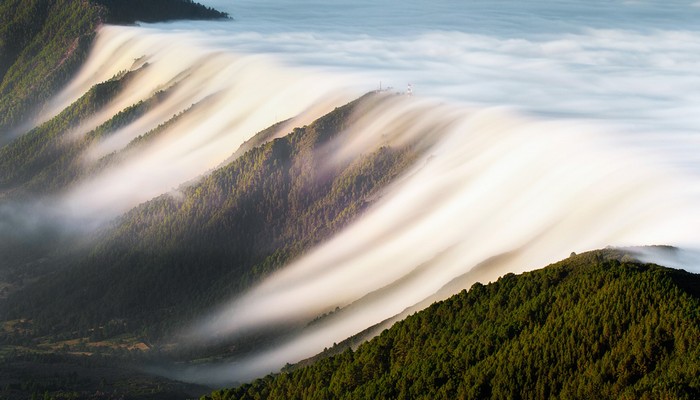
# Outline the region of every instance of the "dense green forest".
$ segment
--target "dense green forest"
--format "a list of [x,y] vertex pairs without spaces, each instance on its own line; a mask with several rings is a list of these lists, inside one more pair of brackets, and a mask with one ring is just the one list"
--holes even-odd
[[8,222],[25,213],[18,210],[32,208],[32,202],[63,190],[75,182],[123,160],[126,154],[166,129],[179,115],[150,132],[146,132],[125,151],[108,155],[99,160],[85,160],[84,153],[90,146],[143,115],[163,101],[172,87],[163,90],[119,112],[91,132],[76,131],[80,127],[121,93],[127,82],[141,70],[125,71],[110,79],[95,86],[55,117],[31,129],[27,126],[48,100],[73,76],[86,56],[96,30],[101,23],[134,22],[112,17],[126,13],[134,18],[151,21],[185,18],[220,18],[224,15],[187,0],[148,1],[146,7],[127,1],[96,2],[77,0],[37,0],[23,1],[7,0],[0,3],[0,94],[0,220],[0,252],[3,256],[0,270],[0,298],[43,273],[41,264],[68,243],[63,231],[46,217],[29,232],[18,234]]
[[71,78],[86,57],[96,29],[103,20],[105,10],[89,2],[76,0],[5,0],[0,3],[0,19],[3,23],[0,28],[0,145],[10,139],[10,131],[21,126]]
[[520,275],[509,274],[490,284],[475,283],[471,288],[409,317],[353,351],[349,349],[305,367],[293,368],[235,388],[213,392],[207,399],[503,399],[577,398],[582,399],[698,399],[700,393],[700,275],[635,262],[621,251],[608,249],[576,255],[545,268]]
[[64,110],[57,116],[35,128],[0,149],[0,190],[20,189],[46,193],[56,189],[77,178],[83,168],[78,165],[78,157],[95,140],[103,137],[131,121],[143,113],[154,100],[138,103],[119,113],[92,132],[85,135],[75,134],[74,129],[110,102],[123,88],[136,72],[126,72],[92,88],[78,100]]
[[4,292],[20,289],[25,280],[31,281],[37,276],[44,274],[51,263],[43,262],[60,258],[55,254],[57,249],[70,248],[71,237],[60,226],[45,218],[30,231],[20,233],[9,227],[26,225],[17,219],[26,216],[37,198],[45,198],[65,190],[81,179],[87,179],[104,169],[122,162],[127,155],[167,128],[172,122],[186,113],[182,112],[160,126],[134,140],[127,148],[97,159],[83,157],[90,147],[149,111],[165,99],[169,92],[164,90],[117,113],[108,120],[89,132],[77,131],[79,127],[111,101],[140,70],[121,73],[109,80],[94,86],[84,95],[54,118],[28,132],[0,149],[0,195],[6,204],[12,205],[4,210],[0,207],[0,252],[3,256],[0,265],[0,282],[10,283],[11,287],[4,287]]
[[[64,254],[51,254],[43,278],[27,275],[27,264],[8,275],[15,290],[0,297],[0,360],[5,366],[0,371],[7,374],[12,398],[21,398],[21,394],[50,392],[52,396],[68,396],[72,388],[83,394],[90,388],[106,388],[138,398],[150,398],[138,393],[173,393],[179,386],[146,379],[147,392],[138,385],[119,383],[122,376],[134,374],[129,363],[183,356],[159,351],[161,340],[204,310],[245,289],[312,246],[329,237],[358,216],[379,195],[378,191],[414,162],[417,150],[410,145],[402,147],[382,147],[346,164],[328,163],[327,145],[343,131],[355,109],[368,99],[362,98],[338,109],[307,126],[296,128],[282,138],[270,140],[278,125],[260,132],[236,151],[233,161],[200,180],[181,187],[179,193],[165,194],[128,212],[86,246]],[[97,86],[60,115],[4,149],[8,158],[15,159],[19,167],[11,182],[26,191],[42,188],[42,193],[68,183],[79,169],[72,167],[78,153],[92,141],[106,136],[168,95],[167,90],[122,111],[78,140],[66,141],[62,133],[118,93],[130,74],[123,74]],[[79,380],[64,387],[41,374],[53,365],[65,365],[80,371]],[[187,111],[136,139],[122,151],[127,152],[158,135]],[[101,367],[93,374],[82,368],[81,354],[86,354]],[[121,152],[100,159],[96,164],[120,162]],[[256,343],[252,341],[238,348],[242,351]],[[107,384],[100,383],[100,374],[106,374]],[[37,384],[19,386],[18,380]],[[16,249],[5,248],[10,256]],[[257,338],[266,342],[274,337]],[[92,101],[96,94],[103,100]],[[219,350],[204,349],[208,354]]]
[[[32,201],[42,201],[105,168],[118,164],[205,103],[206,99],[139,136],[123,149],[93,161],[82,158],[87,149],[160,106],[176,87],[165,88],[111,116],[107,121],[79,132],[75,130],[111,103],[141,70],[125,71],[95,86],[55,117],[34,127],[32,121],[75,74],[85,59],[101,23],[129,24],[184,19],[219,19],[228,15],[187,0],[0,0],[0,267],[0,398],[177,398],[198,396],[211,390],[153,377],[139,369],[146,363],[242,354],[290,332],[255,332],[256,339],[222,344],[217,348],[179,350],[169,342],[172,333],[221,302],[234,297],[347,226],[382,195],[382,189],[411,167],[421,150],[416,143],[380,147],[343,163],[332,162],[329,152],[369,94],[277,139],[279,124],[266,129],[241,146],[226,163],[210,173],[136,207],[88,239],[79,241],[36,218],[36,232],[20,235],[2,218],[31,218]],[[491,284],[479,284],[398,323],[374,339],[351,350],[345,343],[297,366],[235,388],[215,391],[207,399],[458,398],[700,398],[700,276],[638,262],[623,250],[608,249],[575,256],[546,268],[520,275],[509,274]]]
[[308,126],[296,128],[286,136],[250,149],[242,156],[192,185],[183,187],[177,195],[165,194],[134,209],[122,217],[99,238],[91,251],[53,262],[72,266],[35,283],[8,299],[6,319],[31,318],[38,334],[92,329],[117,318],[128,322],[134,330],[148,329],[153,335],[176,320],[182,321],[195,316],[201,310],[233,295],[248,287],[314,245],[329,237],[356,217],[376,195],[378,190],[410,166],[416,155],[413,147],[383,147],[346,164],[328,163],[323,147],[343,131],[353,111],[366,98],[362,98],[328,114]]
[[180,19],[199,20],[221,19],[230,17],[226,13],[220,12],[212,8],[201,5],[190,0],[90,0],[107,8],[107,17],[106,22],[113,24],[129,24],[137,22],[155,22]]
[[94,160],[85,158],[84,153],[92,146],[142,116],[165,100],[172,88],[158,91],[146,100],[142,100],[115,114],[111,118],[94,129],[87,132],[77,131],[81,124],[87,121],[119,94],[130,80],[142,70],[138,70],[121,73],[107,81],[96,85],[80,98],[55,117],[33,129],[0,149],[0,190],[15,198],[31,195],[47,195],[63,190],[80,179],[85,178],[109,166],[113,166],[124,159],[127,153],[144,144],[164,131],[191,109],[184,110],[159,126],[135,138],[126,148]]
[[31,120],[46,102],[56,94],[73,76],[87,56],[97,28],[103,23],[132,23],[136,21],[152,22],[179,19],[208,19],[227,18],[227,15],[188,0],[90,0],[3,0],[0,4],[0,89],[0,145],[6,143],[23,130],[23,125]]

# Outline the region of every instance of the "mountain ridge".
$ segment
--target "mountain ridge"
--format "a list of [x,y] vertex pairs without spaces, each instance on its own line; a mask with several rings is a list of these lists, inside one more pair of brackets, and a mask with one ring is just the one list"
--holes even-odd
[[[131,210],[115,222],[92,248],[91,254],[81,255],[79,260],[65,261],[77,265],[68,272],[55,274],[27,290],[31,298],[9,298],[10,308],[21,309],[30,304],[38,314],[31,318],[40,323],[36,316],[66,315],[85,307],[86,299],[107,296],[112,300],[99,302],[93,314],[95,325],[134,314],[130,310],[158,303],[158,308],[145,308],[136,315],[151,315],[149,321],[154,322],[161,318],[155,310],[171,308],[175,303],[163,303],[161,299],[135,300],[149,292],[147,288],[158,281],[159,293],[171,293],[163,297],[184,306],[191,302],[213,305],[213,299],[231,296],[256,282],[313,245],[329,237],[358,216],[372,201],[380,189],[411,165],[417,153],[411,146],[381,147],[351,161],[330,168],[323,149],[340,134],[356,108],[375,95],[368,95],[335,110],[307,126],[294,128],[288,135],[266,142],[268,130],[261,132],[260,144],[249,149],[237,159],[195,182],[181,188],[179,195],[164,194]],[[157,278],[166,272],[171,278],[181,271],[187,278],[163,281]],[[60,319],[50,318],[43,326],[54,330],[61,325]],[[65,304],[61,312],[54,307],[73,298],[76,304]],[[115,295],[117,290],[126,290],[132,295]],[[163,291],[163,286],[176,285]],[[133,277],[125,281],[121,277]]]
[[347,348],[338,354],[242,385],[233,389],[217,391],[202,399],[267,399],[290,398],[310,399],[397,398],[694,398],[700,394],[700,356],[696,341],[700,334],[700,291],[696,290],[700,275],[637,262],[625,250],[607,249],[576,255],[541,269],[517,275],[507,274],[491,284],[474,284],[471,288],[410,316],[354,350]]
[[[56,116],[43,115],[50,99],[76,74],[103,24],[165,21],[181,17],[215,19],[227,16],[187,0],[33,0],[0,2],[0,66],[0,289],[0,397],[113,398],[186,397],[207,391],[139,373],[145,363],[165,364],[165,369],[212,364],[231,358],[248,368],[247,358],[290,343],[298,337],[349,317],[361,302],[367,309],[409,280],[424,287],[431,272],[428,261],[401,272],[393,283],[373,288],[354,300],[338,300],[340,290],[349,289],[347,280],[318,280],[315,287],[326,289],[327,304],[299,303],[294,321],[276,320],[297,292],[268,301],[254,291],[264,279],[334,238],[411,174],[420,190],[454,171],[446,168],[424,177],[415,172],[444,161],[455,169],[483,163],[471,172],[446,179],[440,195],[424,198],[425,216],[405,212],[417,202],[391,203],[407,224],[387,224],[377,243],[399,236],[416,220],[459,202],[474,205],[442,216],[444,225],[432,227],[416,222],[409,233],[415,238],[374,265],[365,258],[344,271],[357,276],[357,287],[382,268],[401,264],[411,246],[421,248],[463,217],[484,221],[453,235],[474,240],[473,260],[464,263],[466,252],[453,254],[462,274],[383,324],[412,315],[357,350],[355,344],[386,326],[381,324],[283,372],[233,389],[216,391],[209,397],[392,398],[572,397],[585,398],[699,397],[697,335],[699,279],[696,275],[636,262],[633,251],[608,249],[580,255],[526,275],[506,274],[492,285],[479,284],[418,314],[411,313],[439,297],[470,285],[483,267],[495,278],[506,269],[488,262],[520,251],[502,235],[532,210],[525,205],[562,199],[561,194],[535,191],[563,185],[559,179],[548,180],[563,160],[544,164],[527,181],[509,162],[523,154],[487,146],[507,118],[462,119],[445,109],[421,108],[422,100],[394,95],[395,107],[385,107],[386,93],[368,95],[291,129],[296,118],[270,126],[239,145],[220,146],[215,162],[232,155],[206,173],[164,193],[163,184],[127,206],[136,205],[98,232],[79,226],[104,208],[84,217],[93,194],[112,197],[111,184],[143,190],[146,180],[135,179],[157,164],[141,162],[118,178],[83,186],[81,207],[68,203],[76,197],[60,198],[67,221],[53,215],[52,202],[98,172],[113,171],[171,139],[184,139],[176,124],[202,139],[154,160],[167,167],[150,177],[156,180],[176,170],[170,165],[194,147],[224,143],[210,140],[228,134],[254,110],[262,109],[254,128],[232,134],[243,141],[278,114],[264,105],[298,100],[278,86],[262,94],[255,88],[230,93],[183,91],[177,107],[163,107],[152,120],[139,124],[139,120],[165,102],[178,88],[202,85],[211,74],[186,83],[189,68],[162,84],[147,54],[126,52],[129,71],[104,75]],[[248,332],[202,334],[202,342],[192,346],[174,333],[202,321],[201,314],[244,293],[243,303],[278,308],[264,327]],[[616,191],[572,193],[584,201],[565,209],[580,217],[565,233],[586,238],[581,210],[612,218],[630,203]],[[439,142],[473,158],[466,161],[451,151],[444,157],[423,153],[445,133],[463,122],[479,136],[476,141]],[[471,178],[475,186],[493,183],[483,194],[494,210],[453,195],[454,204],[436,204]],[[187,118],[217,119],[215,114],[189,112],[213,106],[225,112],[239,108],[238,121],[192,129]],[[128,80],[144,71],[156,86],[144,85],[138,96],[119,96]],[[341,261],[330,259],[295,277],[299,284],[331,271]],[[198,63],[203,69],[237,65],[237,59],[204,53]],[[490,234],[501,246],[486,255],[480,253],[480,235],[496,227]],[[237,72],[241,80],[218,77],[246,87],[262,75]],[[303,120],[340,98],[331,96],[308,108]],[[601,198],[616,205],[602,215],[594,204]],[[426,258],[436,261],[451,249],[430,249]],[[119,131],[121,142],[94,149]],[[375,251],[373,243],[349,248],[358,253]],[[89,232],[88,237],[62,233],[62,229]],[[75,368],[75,375],[57,376],[54,371]],[[279,281],[264,296],[286,289]],[[100,112],[106,104],[113,104],[112,115]],[[494,169],[515,178],[502,181]],[[340,236],[340,248],[352,241]],[[583,176],[563,174],[576,182]]]

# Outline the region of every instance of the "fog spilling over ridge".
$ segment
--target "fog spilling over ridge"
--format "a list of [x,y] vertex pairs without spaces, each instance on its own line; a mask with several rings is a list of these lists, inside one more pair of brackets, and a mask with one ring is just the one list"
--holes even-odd
[[[376,91],[359,105],[349,123],[325,149],[329,169],[384,147],[414,145],[418,157],[405,174],[383,189],[360,218],[238,298],[219,298],[219,305],[172,339],[179,344],[209,344],[254,331],[315,322],[251,356],[231,362],[160,372],[186,381],[223,384],[250,379],[311,356],[367,328],[424,307],[472,285],[541,266],[577,252],[608,246],[671,245],[684,249],[671,255],[651,249],[639,253],[644,260],[670,262],[676,267],[699,271],[700,179],[700,32],[695,25],[700,9],[694,2],[581,2],[453,1],[424,2],[360,1],[330,5],[319,1],[229,2],[214,0],[202,3],[229,11],[234,21],[161,23],[126,27],[102,26],[87,61],[72,82],[43,111],[36,123],[52,119],[97,84],[130,72],[125,89],[70,135],[81,137],[131,106],[163,92],[163,100],[139,118],[92,145],[80,157],[86,164],[116,153],[123,158],[55,195],[50,212],[98,228],[134,207],[166,192],[177,198],[179,188],[229,161],[240,145],[267,127],[284,120],[271,138],[288,134],[367,92]],[[160,126],[164,131],[140,146],[129,147]],[[0,214],[14,214],[14,208],[0,206]]]
[[[561,2],[542,19],[527,17],[543,14],[533,9],[494,22],[498,5],[485,5],[481,11],[444,2],[422,15],[417,4],[409,3],[394,21],[391,4],[379,6],[385,16],[372,15],[373,5],[360,3],[345,16],[330,14],[329,19],[341,25],[323,24],[324,14],[286,18],[263,6],[241,4],[240,20],[217,28],[230,34],[213,42],[239,52],[273,54],[288,65],[323,67],[329,71],[357,76],[359,82],[379,82],[401,93],[410,82],[419,96],[437,98],[434,104],[417,107],[415,98],[383,103],[359,120],[349,135],[367,138],[402,133],[440,138],[404,179],[387,190],[383,199],[358,223],[192,328],[187,334],[196,341],[214,340],[258,327],[297,320],[310,320],[322,313],[340,309],[286,343],[248,359],[231,364],[188,370],[174,376],[204,382],[232,382],[273,371],[286,363],[301,360],[353,334],[417,305],[417,310],[475,282],[492,280],[507,272],[519,272],[565,257],[571,252],[613,245],[671,244],[697,248],[694,232],[700,219],[698,207],[698,121],[697,72],[700,35],[679,17],[698,12],[690,4],[670,6],[606,2],[612,12],[596,18],[585,12],[602,5]],[[351,22],[358,17],[384,20],[361,31]],[[647,13],[644,25],[638,19],[614,17],[625,12]],[[555,118],[560,122],[541,122],[513,114],[513,108],[541,119]],[[694,257],[685,257],[677,266],[696,269]],[[509,106],[505,109],[479,110],[484,106]],[[444,101],[476,107],[437,105]],[[645,259],[659,261],[651,250]],[[177,24],[162,29],[182,29]]]
[[[462,111],[461,116],[447,124],[435,114],[449,119],[456,110],[437,105],[417,107],[411,97],[377,104],[371,122],[358,120],[356,133],[349,130],[349,136],[381,137],[395,131],[415,135],[430,134],[441,138],[402,180],[388,189],[383,199],[352,227],[280,271],[244,297],[237,299],[188,332],[190,339],[199,342],[234,335],[248,330],[298,320],[311,320],[317,315],[336,310],[327,320],[310,326],[295,339],[256,357],[225,366],[189,371],[176,377],[198,381],[221,383],[268,373],[287,363],[304,359],[362,330],[397,315],[417,303],[422,308],[478,281],[490,281],[508,272],[519,272],[566,257],[571,252],[616,245],[667,243],[692,247],[698,245],[694,232],[700,221],[697,186],[691,186],[662,170],[658,170],[610,146],[599,135],[558,123],[532,121],[500,110]],[[404,130],[407,108],[415,117],[412,122],[422,128]],[[686,268],[698,268],[695,262],[681,264]]]
[[700,14],[700,8],[692,1],[663,2],[594,1],[590,2],[558,1],[484,1],[396,2],[392,1],[332,3],[311,1],[264,3],[243,1],[232,3],[211,0],[206,4],[226,10],[235,17],[234,21],[206,24],[187,22],[150,25],[157,31],[195,31],[210,38],[211,45],[239,53],[273,55],[283,63],[356,76],[361,89],[368,90],[382,84],[403,92],[409,82],[420,95],[481,106],[508,106],[546,118],[564,118],[595,123],[606,128],[625,146],[638,146],[641,134],[656,152],[661,146],[674,153],[664,161],[687,167],[699,163],[695,133],[700,123],[695,112],[700,106],[700,78],[696,73],[700,65],[700,33],[696,22]]
[[[151,24],[144,27],[104,27],[100,33],[93,53],[78,77],[50,106],[43,119],[53,116],[95,84],[106,80],[121,71],[143,68],[125,92],[81,131],[89,130],[122,109],[166,88],[173,93],[162,105],[91,150],[87,157],[97,158],[124,148],[131,140],[204,100],[208,104],[193,111],[168,134],[169,146],[153,145],[151,151],[134,157],[130,164],[89,182],[66,197],[66,203],[79,210],[94,209],[91,214],[113,215],[193,178],[224,161],[241,142],[273,123],[310,110],[295,126],[301,126],[355,96],[381,86],[402,93],[410,82],[416,95],[476,106],[507,106],[545,119],[555,118],[587,124],[605,132],[610,140],[693,174],[700,172],[700,144],[696,134],[700,119],[695,111],[700,107],[700,57],[700,34],[680,19],[671,27],[666,19],[700,12],[698,7],[607,4],[611,14],[586,19],[591,6],[583,6],[570,17],[571,2],[556,3],[548,13],[536,2],[500,19],[508,27],[541,16],[545,19],[540,30],[525,25],[518,30],[509,30],[494,22],[498,7],[478,3],[466,9],[448,1],[430,8],[431,12],[423,16],[421,4],[396,5],[390,2],[379,6],[361,2],[340,12],[322,13],[322,4],[300,2],[299,11],[307,17],[287,15],[289,8],[240,3],[235,7],[228,4],[205,3],[226,10],[236,17],[234,21]],[[610,16],[633,12],[649,16],[647,25],[636,23],[636,30]],[[127,176],[144,180],[137,191],[107,183]],[[357,18],[381,18],[382,13],[388,15],[384,24],[369,22],[361,33],[353,22]],[[105,193],[104,198],[93,201],[90,194]],[[135,171],[151,171],[144,175]]]
[[134,27],[105,26],[100,31],[91,56],[74,81],[55,99],[43,118],[47,119],[55,115],[95,85],[126,71],[134,71],[134,75],[123,92],[104,109],[76,131],[74,135],[82,135],[103,123],[120,111],[161,91],[168,93],[165,100],[148,113],[89,149],[84,157],[91,161],[124,149],[134,140],[177,115],[182,115],[164,134],[144,148],[130,154],[128,160],[78,185],[59,199],[69,216],[79,214],[82,219],[105,221],[138,204],[170,190],[211,170],[230,157],[237,148],[256,133],[279,121],[295,118],[279,130],[281,135],[294,126],[302,126],[359,94],[348,90],[345,82],[320,73],[280,67],[266,56],[240,55],[209,48],[186,34],[159,33]]

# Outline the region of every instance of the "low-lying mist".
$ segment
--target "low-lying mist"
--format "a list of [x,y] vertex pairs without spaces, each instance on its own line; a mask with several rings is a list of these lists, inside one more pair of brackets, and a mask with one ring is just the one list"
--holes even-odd
[[[507,273],[538,268],[577,252],[608,246],[673,245],[683,249],[670,253],[652,247],[639,253],[641,259],[699,271],[697,226],[700,221],[700,143],[698,139],[700,96],[700,32],[691,28],[700,9],[690,4],[662,6],[643,2],[593,2],[609,12],[600,20],[590,14],[590,5],[568,1],[558,2],[549,14],[545,2],[535,2],[499,19],[499,2],[476,2],[450,16],[455,2],[439,2],[434,14],[422,14],[420,2],[390,2],[397,15],[367,17],[371,28],[360,30],[355,19],[375,9],[375,2],[355,2],[344,15],[313,11],[322,3],[307,0],[289,16],[261,2],[239,2],[243,12],[227,9],[238,20],[222,22],[186,22],[126,27],[102,26],[89,59],[69,86],[39,115],[38,124],[58,114],[92,87],[125,71],[139,70],[121,94],[71,134],[80,137],[128,107],[165,90],[169,94],[152,110],[81,154],[86,163],[116,152],[124,156],[119,162],[84,179],[54,197],[20,205],[0,203],[0,234],[20,232],[29,239],[48,226],[96,229],[140,203],[178,188],[228,161],[242,143],[276,122],[285,121],[276,137],[300,127],[368,91],[393,86],[361,106],[352,123],[326,150],[329,163],[343,163],[383,146],[415,144],[422,155],[405,174],[387,188],[359,220],[236,299],[220,299],[221,305],[172,340],[201,346],[256,330],[315,322],[285,341],[260,349],[257,354],[230,363],[158,371],[182,380],[220,385],[250,379],[311,356],[367,328],[424,307],[478,282],[487,282]],[[176,116],[181,115],[163,133],[127,152],[130,143]],[[410,82],[414,96],[405,93]],[[633,14],[641,18],[613,18]],[[216,0],[207,5],[227,5]]]
[[[360,152],[396,141],[431,137],[424,155],[400,181],[387,188],[381,200],[351,227],[288,266],[240,298],[231,301],[184,333],[185,340],[200,343],[279,324],[307,321],[330,311],[332,315],[306,327],[295,339],[269,349],[261,349],[260,355],[218,367],[209,366],[174,375],[181,379],[223,384],[255,377],[312,356],[354,334],[418,305],[418,310],[477,282],[491,281],[504,274],[538,268],[576,252],[605,247],[663,243],[684,246],[698,246],[695,230],[700,219],[697,185],[667,169],[618,148],[587,127],[566,123],[536,121],[503,109],[474,110],[438,105],[401,95],[373,103],[342,136],[339,157],[344,158],[344,151]],[[681,263],[686,268],[698,268],[698,263]]]
[[42,118],[47,120],[76,100],[94,85],[108,80],[124,71],[138,70],[125,89],[104,109],[72,133],[75,137],[83,135],[131,105],[146,100],[158,91],[164,90],[168,93],[163,101],[143,116],[88,149],[83,156],[86,160],[94,160],[125,149],[131,142],[178,115],[178,119],[156,138],[128,153],[127,159],[79,182],[59,198],[56,207],[65,209],[65,213],[89,220],[105,222],[137,205],[207,173],[229,158],[241,144],[258,132],[279,121],[294,118],[284,127],[304,125],[357,96],[359,92],[345,90],[347,85],[338,78],[316,72],[281,67],[265,56],[237,55],[201,46],[186,35],[158,33],[134,27],[105,26],[101,29],[89,59],[74,81],[54,100]]

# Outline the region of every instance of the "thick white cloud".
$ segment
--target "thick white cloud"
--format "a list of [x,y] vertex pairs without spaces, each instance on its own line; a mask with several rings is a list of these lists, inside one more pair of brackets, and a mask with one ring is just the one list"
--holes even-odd
[[[150,64],[122,96],[75,134],[83,133],[123,108],[177,82],[168,101],[88,152],[92,159],[123,147],[132,139],[205,98],[208,103],[180,121],[161,138],[126,161],[64,194],[53,206],[92,219],[110,217],[221,164],[246,138],[276,121],[298,115],[295,125],[303,125],[355,95],[384,85],[402,93],[411,82],[417,96],[390,98],[365,111],[345,133],[335,160],[343,160],[383,144],[429,135],[432,147],[400,181],[386,189],[381,200],[355,224],[290,265],[239,299],[231,300],[186,333],[202,342],[283,321],[304,321],[341,306],[336,316],[307,330],[300,336],[247,360],[183,374],[196,381],[224,381],[247,378],[304,358],[350,335],[418,304],[418,308],[480,280],[485,282],[505,273],[540,267],[571,253],[611,245],[674,244],[697,249],[700,212],[700,35],[696,27],[700,11],[686,3],[601,1],[351,1],[340,8],[336,2],[280,0],[276,2],[210,0],[206,3],[228,9],[237,20],[222,22],[187,22],[131,27],[104,27],[100,32],[97,46],[80,75],[53,104],[44,117],[55,114],[94,84],[146,61]],[[698,268],[696,256],[670,257],[644,253],[689,268]]]
[[[663,19],[685,11],[661,4],[555,2],[550,14],[542,3],[503,2],[503,13],[477,1],[484,9],[472,15],[458,11],[449,16],[444,11],[455,4],[442,1],[430,16],[433,24],[416,21],[419,5],[402,1],[398,15],[375,16],[369,3],[359,2],[345,17],[329,14],[330,21],[364,18],[362,28],[343,26],[333,30],[313,14],[298,17],[305,23],[250,6],[263,16],[241,13],[241,21],[220,27],[232,33],[218,44],[238,52],[272,54],[290,65],[322,67],[333,73],[351,74],[370,87],[380,82],[402,92],[410,81],[420,96],[478,107],[507,106],[506,110],[475,111],[459,107],[426,105],[416,100],[390,102],[365,114],[347,134],[352,138],[338,155],[340,159],[377,144],[376,138],[396,133],[395,140],[425,132],[442,139],[406,178],[387,190],[385,197],[356,224],[267,280],[242,298],[234,300],[187,332],[199,341],[291,320],[309,320],[317,314],[344,307],[324,324],[315,324],[297,338],[248,359],[179,376],[219,383],[258,375],[317,353],[322,348],[418,304],[419,308],[477,281],[489,281],[502,274],[536,268],[578,251],[611,245],[670,244],[697,247],[696,228],[700,222],[697,174],[700,170],[698,154],[699,98],[700,36],[684,18]],[[696,257],[664,258],[675,265],[698,270]],[[556,123],[540,123],[511,113],[513,108],[540,118],[561,120]],[[656,251],[647,253],[645,259],[662,260]],[[594,5],[603,17],[586,15]],[[400,29],[400,20],[415,22]],[[484,22],[503,18],[492,27]],[[321,28],[304,28],[312,22]],[[307,10],[302,5],[291,13]]]
[[541,117],[582,121],[608,131],[610,140],[696,174],[700,172],[700,148],[696,133],[700,123],[700,115],[692,110],[700,109],[700,34],[693,32],[661,31],[646,33],[612,30],[586,30],[580,33],[516,39],[460,32],[432,31],[398,38],[346,34],[331,38],[307,32],[276,33],[238,32],[234,22],[226,22],[227,32],[184,32],[156,25],[147,28],[106,27],[100,32],[96,48],[78,78],[56,99],[45,117],[53,115],[87,90],[92,85],[147,62],[148,66],[110,106],[78,131],[84,133],[127,106],[152,95],[155,90],[171,88],[172,95],[156,109],[88,151],[86,158],[93,160],[125,146],[130,141],[204,99],[207,104],[190,113],[147,150],[134,155],[128,163],[108,171],[67,194],[64,202],[70,209],[106,219],[220,165],[247,137],[275,122],[309,111],[297,123],[307,122],[356,95],[381,85],[402,93],[410,81],[417,96],[481,107],[506,106]]
[[[246,379],[311,356],[357,332],[397,315],[416,304],[428,305],[476,282],[493,280],[502,274],[537,268],[577,252],[613,245],[619,246],[662,243],[697,247],[696,229],[700,221],[699,185],[617,148],[598,134],[570,123],[546,123],[529,120],[506,110],[473,111],[423,104],[412,98],[402,97],[373,105],[376,114],[348,129],[347,136],[362,135],[361,143],[368,148],[408,135],[417,136],[427,132],[439,140],[405,177],[387,190],[384,198],[355,224],[274,275],[242,297],[227,304],[186,332],[190,340],[201,342],[281,323],[309,321],[318,315],[342,307],[326,324],[313,324],[297,338],[232,365],[221,366],[230,380]],[[411,110],[413,130],[405,131],[404,110]],[[449,125],[434,116],[453,116]],[[697,269],[700,265],[687,262],[682,266]],[[685,257],[673,266],[695,259]]]

